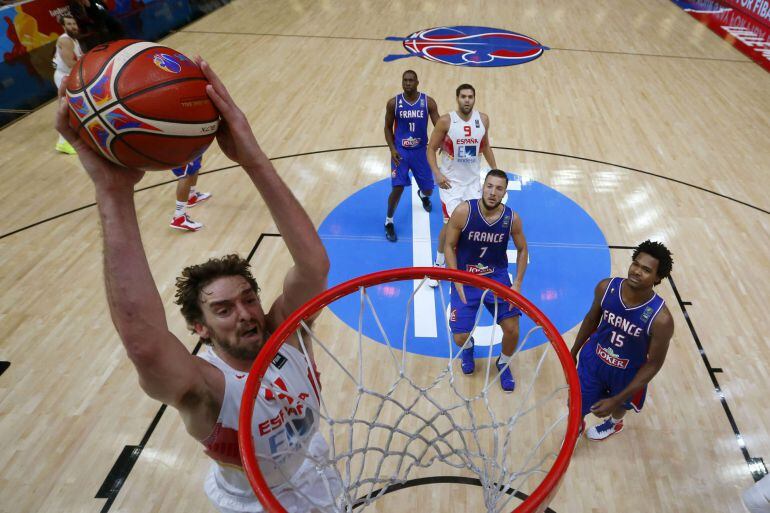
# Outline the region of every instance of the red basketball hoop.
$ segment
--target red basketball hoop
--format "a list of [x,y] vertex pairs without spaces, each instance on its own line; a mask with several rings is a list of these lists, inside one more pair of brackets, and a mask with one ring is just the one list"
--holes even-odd
[[363,295],[369,287],[397,281],[434,279],[473,286],[483,289],[515,305],[543,331],[556,355],[567,385],[556,390],[566,390],[565,413],[566,423],[563,440],[550,468],[543,479],[523,502],[513,509],[516,513],[532,513],[544,511],[555,494],[566,471],[578,438],[581,416],[579,382],[572,357],[560,334],[546,316],[528,300],[505,285],[487,278],[460,271],[433,267],[425,268],[416,267],[382,271],[355,278],[331,288],[308,302],[293,313],[276,331],[269,339],[254,362],[247,380],[242,400],[238,434],[241,456],[245,471],[258,499],[269,513],[286,513],[285,509],[272,493],[260,469],[251,432],[255,399],[262,384],[262,380],[278,351],[286,340],[303,326],[304,322],[330,304],[346,296],[359,292]]

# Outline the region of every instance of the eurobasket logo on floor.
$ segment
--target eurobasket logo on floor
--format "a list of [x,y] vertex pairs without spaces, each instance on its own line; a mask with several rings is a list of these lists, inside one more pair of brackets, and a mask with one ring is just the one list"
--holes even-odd
[[506,30],[486,27],[466,26],[444,26],[417,31],[406,37],[390,36],[386,40],[401,41],[408,54],[392,54],[384,58],[385,62],[416,56],[428,60],[456,66],[483,67],[496,67],[522,64],[539,58],[548,48],[529,36]]
[[[592,303],[595,284],[610,274],[610,256],[606,241],[596,222],[574,201],[539,182],[523,180],[517,175],[510,174],[506,204],[521,216],[529,248],[529,262],[521,293],[546,314],[560,332],[564,333],[579,324]],[[350,196],[336,206],[321,224],[319,232],[332,261],[329,284],[334,285],[371,272],[400,267],[431,266],[436,249],[438,235],[443,223],[437,191],[433,196],[434,209],[429,215],[424,211],[414,185],[405,192],[395,215],[398,243],[387,242],[384,235],[386,201],[391,189],[389,179],[373,183]],[[439,357],[448,356],[447,311],[442,311],[441,292],[449,305],[449,284],[443,283],[441,290],[422,285],[410,305],[409,301],[419,281],[387,283],[370,289],[368,293],[377,313],[377,320],[366,306],[362,320],[364,335],[381,343],[386,343],[377,323],[379,319],[393,346],[401,347],[407,315],[410,319],[406,329],[406,349],[411,353]],[[353,294],[332,304],[332,312],[353,330],[358,331],[361,307],[359,294]],[[492,317],[484,309],[475,338],[478,345],[489,347],[492,334]],[[516,252],[511,242],[508,252],[509,273],[515,275]],[[531,337],[525,349],[542,344],[547,339],[539,332]],[[493,354],[498,354],[501,332],[497,327],[493,344]],[[521,321],[522,338],[534,324],[526,318]]]

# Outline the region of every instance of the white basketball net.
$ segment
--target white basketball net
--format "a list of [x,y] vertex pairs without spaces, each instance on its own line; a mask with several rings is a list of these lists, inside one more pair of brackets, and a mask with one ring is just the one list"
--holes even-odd
[[[394,487],[419,478],[440,476],[471,477],[479,480],[483,496],[483,506],[487,512],[511,512],[518,504],[516,496],[519,490],[530,493],[550,469],[563,442],[568,412],[566,397],[568,386],[560,367],[541,373],[561,376],[561,382],[547,390],[536,384],[542,370],[554,365],[555,352],[549,342],[521,355],[531,335],[541,327],[535,325],[520,341],[510,363],[517,381],[514,394],[503,394],[499,385],[499,375],[492,352],[493,339],[484,348],[476,338],[477,368],[485,355],[487,360],[473,376],[464,376],[455,361],[460,353],[450,334],[445,291],[438,286],[447,337],[445,341],[452,357],[444,359],[433,376],[423,375],[425,358],[416,366],[410,363],[415,357],[406,351],[413,300],[418,291],[427,286],[424,278],[408,298],[400,344],[383,328],[367,289],[359,287],[360,308],[356,355],[349,342],[336,346],[324,341],[303,321],[298,332],[302,351],[309,365],[308,347],[311,340],[317,365],[324,378],[320,410],[320,431],[331,448],[327,455],[305,454],[312,463],[316,490],[321,487],[324,499],[308,493],[288,475],[284,474],[288,485],[322,513],[363,511]],[[365,365],[363,327],[365,314],[371,315],[385,343],[388,356]],[[391,374],[393,378],[386,390],[367,387],[372,373],[377,373],[378,382],[383,383],[384,375]],[[484,290],[471,334],[477,331],[485,298],[495,296],[490,290]],[[334,395],[330,395],[329,375],[336,378]],[[497,322],[497,306],[494,307],[494,326]],[[440,463],[441,469],[425,470]]]

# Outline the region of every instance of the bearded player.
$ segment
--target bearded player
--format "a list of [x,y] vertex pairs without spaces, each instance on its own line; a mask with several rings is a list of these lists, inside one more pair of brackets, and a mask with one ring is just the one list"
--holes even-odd
[[[482,198],[465,201],[455,208],[447,225],[445,252],[447,267],[486,276],[520,292],[528,260],[528,249],[521,218],[502,202],[507,190],[508,177],[502,170],[493,169],[488,172],[485,178]],[[510,367],[510,360],[518,343],[520,310],[490,293],[483,295],[483,291],[477,288],[456,283],[450,293],[450,327],[455,343],[461,347],[461,367],[464,374],[471,374],[475,371],[474,340],[471,333],[478,310],[483,299],[485,308],[493,315],[503,331],[502,350],[496,364],[500,377],[501,388],[506,392],[512,392],[516,386]],[[517,250],[517,275],[512,283],[508,271],[507,248],[511,238]]]
[[[495,156],[489,144],[489,135],[490,123],[488,115],[474,110],[476,96],[474,87],[469,84],[462,84],[456,90],[457,110],[441,116],[432,133],[428,144],[427,157],[436,183],[439,187],[439,194],[442,203],[445,225],[440,232],[435,263],[436,267],[445,265],[444,251],[446,230],[446,224],[457,206],[467,200],[481,198],[480,158],[482,154],[491,168],[496,168]],[[436,153],[441,149],[442,160],[440,166],[437,162]],[[438,284],[436,280],[428,280],[429,285],[434,287]]]

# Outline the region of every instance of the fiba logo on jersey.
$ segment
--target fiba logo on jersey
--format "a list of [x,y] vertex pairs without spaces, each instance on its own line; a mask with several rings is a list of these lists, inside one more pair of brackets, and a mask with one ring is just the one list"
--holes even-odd
[[445,26],[417,31],[406,37],[387,36],[386,40],[400,41],[409,53],[388,55],[383,60],[387,62],[403,58],[416,56],[428,60],[456,66],[487,67],[509,66],[526,63],[539,58],[548,48],[529,36],[506,30],[486,27],[468,26]]

